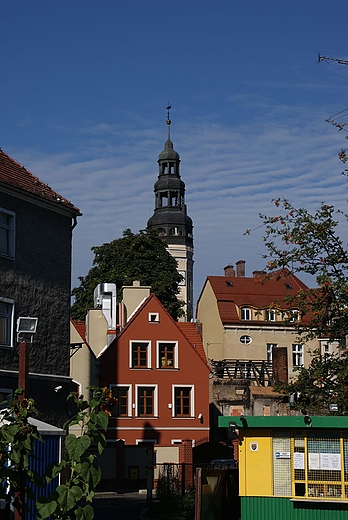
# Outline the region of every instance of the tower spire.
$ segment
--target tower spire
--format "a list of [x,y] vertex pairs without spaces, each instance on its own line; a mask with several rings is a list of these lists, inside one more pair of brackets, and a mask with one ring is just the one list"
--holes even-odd
[[190,319],[193,315],[193,224],[192,220],[187,214],[187,208],[185,202],[185,185],[180,175],[180,156],[174,149],[170,137],[170,128],[171,124],[170,115],[171,104],[167,104],[167,117],[168,137],[163,150],[158,157],[158,178],[154,185],[155,199],[155,207],[153,216],[147,221],[147,229],[157,229],[159,235],[166,242],[169,253],[174,257],[178,264],[178,270],[182,277],[179,298],[185,302],[186,319]]
[[166,123],[168,127],[168,140],[170,140],[170,124],[171,126],[170,113],[171,105],[168,101],[167,110],[167,118]]

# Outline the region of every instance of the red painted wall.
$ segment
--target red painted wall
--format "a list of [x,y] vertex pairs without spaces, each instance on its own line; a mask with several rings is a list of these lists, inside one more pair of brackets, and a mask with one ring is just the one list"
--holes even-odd
[[[103,354],[100,360],[100,386],[109,386],[114,384],[123,385],[131,385],[132,403],[136,401],[136,385],[157,385],[158,409],[158,417],[135,417],[136,409],[131,409],[132,417],[125,417],[111,418],[108,439],[124,438],[127,444],[135,444],[137,440],[156,439],[159,445],[170,445],[173,439],[186,439],[199,440],[209,435],[209,368],[197,352],[203,352],[202,346],[197,344],[195,349],[186,338],[155,296],[151,295],[115,340]],[[191,385],[194,389],[193,399],[194,403],[194,410],[193,417],[185,418],[172,418],[172,410],[167,404],[173,404],[172,385]],[[178,341],[178,368],[157,368],[156,348],[157,341]],[[130,368],[130,342],[138,340],[151,342],[151,357],[150,362],[151,368],[137,369]],[[149,322],[149,313],[159,313],[159,322]],[[197,418],[201,413],[202,419]]]

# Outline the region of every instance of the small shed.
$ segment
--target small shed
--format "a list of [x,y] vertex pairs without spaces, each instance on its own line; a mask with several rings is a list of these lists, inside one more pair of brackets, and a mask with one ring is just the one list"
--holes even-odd
[[258,518],[267,518],[267,520],[328,520],[341,520],[348,516],[348,417],[328,416],[306,416],[263,416],[237,417],[227,416],[219,417],[219,427],[228,428],[239,436],[239,493],[241,501],[241,520],[254,520]]
[[[43,476],[45,473],[48,466],[52,463],[61,460],[62,446],[62,439],[65,435],[65,430],[59,428],[31,417],[29,419],[29,423],[37,427],[38,432],[42,435],[43,443],[35,440],[34,445],[34,452],[30,460],[30,468],[36,471],[39,475]],[[29,485],[34,494],[34,498],[29,498],[26,505],[28,509],[25,513],[25,519],[29,520],[37,517],[36,516],[35,503],[39,496],[49,496],[55,489],[59,483],[57,478],[53,480],[43,489],[35,486],[31,483]]]
[[[62,439],[65,435],[65,430],[54,426],[31,417],[27,421],[36,427],[38,431],[42,436],[43,442],[36,440],[34,442],[34,449],[30,459],[30,469],[34,470],[42,477],[45,475],[47,467],[52,463],[61,460],[62,448]],[[24,520],[30,520],[36,517],[36,513],[35,504],[37,499],[41,496],[47,496],[54,491],[59,483],[58,477],[48,484],[45,488],[41,488],[29,482],[27,484],[33,493],[33,497],[27,498],[26,505],[26,509],[24,513]],[[14,511],[10,487],[8,490],[8,499],[6,509],[10,508],[10,514],[8,511],[2,512],[9,518],[14,518]],[[3,419],[0,414],[0,427],[3,423]],[[1,509],[4,510],[4,504],[1,504]]]

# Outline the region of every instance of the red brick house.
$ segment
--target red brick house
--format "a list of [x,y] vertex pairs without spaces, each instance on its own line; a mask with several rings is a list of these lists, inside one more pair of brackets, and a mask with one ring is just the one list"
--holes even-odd
[[184,439],[190,439],[193,444],[209,435],[209,368],[207,364],[200,334],[196,331],[196,324],[175,322],[154,294],[151,294],[133,314],[112,343],[99,355],[100,385],[110,387],[119,401],[113,412],[108,432],[108,442],[123,439],[126,445],[134,445],[149,441],[154,443],[157,447],[181,444]]

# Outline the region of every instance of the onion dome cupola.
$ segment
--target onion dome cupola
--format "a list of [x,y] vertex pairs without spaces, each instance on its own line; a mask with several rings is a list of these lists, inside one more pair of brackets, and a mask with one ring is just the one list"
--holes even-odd
[[180,173],[180,156],[173,148],[173,144],[170,138],[170,126],[171,122],[168,115],[167,123],[168,131],[168,137],[163,150],[158,157],[159,172],[158,179],[154,185],[155,201],[155,208],[153,216],[148,220],[147,227],[149,229],[158,228],[161,237],[162,235],[168,243],[184,244],[193,248],[193,225],[192,220],[187,214],[187,210],[185,202],[185,183],[181,180]]

